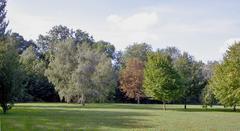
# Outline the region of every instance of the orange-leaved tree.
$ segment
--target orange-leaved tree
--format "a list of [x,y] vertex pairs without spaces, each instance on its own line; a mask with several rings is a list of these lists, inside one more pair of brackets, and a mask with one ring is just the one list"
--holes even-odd
[[126,96],[130,98],[133,98],[138,101],[137,102],[138,104],[140,103],[140,99],[144,96],[143,90],[144,68],[144,63],[140,60],[137,58],[131,58],[127,60],[126,67],[121,71],[120,78],[121,89],[125,94]]

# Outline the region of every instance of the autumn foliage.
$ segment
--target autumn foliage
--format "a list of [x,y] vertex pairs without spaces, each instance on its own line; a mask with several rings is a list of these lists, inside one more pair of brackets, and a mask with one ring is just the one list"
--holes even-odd
[[121,73],[120,79],[121,89],[125,94],[126,96],[130,98],[134,98],[139,104],[140,102],[140,98],[144,96],[143,89],[142,84],[143,86],[143,81],[144,77],[143,72],[144,74],[144,63],[140,60],[137,58],[131,58],[127,61],[125,69],[122,70]]

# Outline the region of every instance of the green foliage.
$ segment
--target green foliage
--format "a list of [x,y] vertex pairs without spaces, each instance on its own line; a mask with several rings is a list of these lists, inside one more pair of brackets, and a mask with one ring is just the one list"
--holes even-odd
[[148,61],[147,60],[147,53],[151,52],[152,48],[151,46],[145,43],[134,43],[134,44],[127,47],[124,53],[123,57],[125,64],[129,58],[137,58],[144,62]]
[[214,74],[210,82],[210,86],[213,90],[214,93],[216,97],[219,101],[222,104],[226,106],[233,106],[235,111],[235,109],[236,105],[240,104],[240,43],[235,43],[233,46],[229,47],[229,48],[226,54],[225,54],[223,62],[221,64],[217,65],[214,71]]
[[164,49],[159,50],[162,52],[168,54],[171,58],[174,64],[175,62],[178,58],[182,56],[181,51],[176,47],[168,47]]
[[23,83],[24,77],[23,72],[20,65],[19,61],[19,57],[15,48],[15,42],[9,39],[8,40],[0,41],[0,103],[4,113],[6,113],[7,110],[11,109],[12,105],[13,105],[14,101],[16,101],[18,97],[19,96],[23,94],[22,91],[24,85]]
[[113,70],[111,60],[104,52],[100,52],[96,49],[91,47],[87,44],[77,45],[74,44],[75,41],[69,40],[58,44],[54,58],[50,63],[46,71],[46,75],[48,78],[55,86],[56,91],[59,93],[61,99],[63,99],[68,102],[75,102],[84,104],[86,100],[91,100],[92,97],[96,101],[101,101],[105,100],[115,87],[115,74]]
[[41,52],[46,53],[44,52],[50,51],[50,53],[51,53],[55,52],[55,48],[57,44],[68,40],[68,39],[72,39],[73,40],[75,44],[80,44],[84,43],[93,44],[94,42],[94,41],[91,35],[90,37],[89,34],[81,30],[77,29],[78,30],[69,29],[68,27],[60,25],[56,26],[55,26],[46,34],[48,35],[39,35],[39,38],[37,39],[37,43],[36,43],[39,48]]
[[53,85],[49,83],[47,77],[43,76],[47,66],[46,63],[46,62],[37,57],[36,52],[36,50],[31,46],[24,51],[20,58],[20,61],[22,65],[26,75],[26,80],[25,78],[26,84],[26,93],[23,99],[25,101],[53,101],[57,99],[57,96],[55,91]]
[[4,39],[5,37],[6,29],[8,25],[8,20],[7,22],[6,17],[7,11],[5,9],[7,2],[6,0],[0,0],[0,39]]
[[35,43],[31,40],[28,40],[30,41],[23,39],[25,38],[18,33],[14,32],[12,34],[12,32],[8,34],[9,37],[15,41],[16,41],[16,48],[19,54],[22,54],[27,48],[31,46],[35,48],[36,48],[36,47]]
[[155,99],[163,101],[163,103],[168,102],[175,100],[180,97],[182,86],[181,79],[178,73],[174,68],[172,62],[172,60],[169,55],[164,54],[166,53],[162,53],[159,51],[151,53],[148,54],[148,59],[144,72],[144,85],[145,93]]
[[183,88],[183,93],[184,103],[186,104],[188,98],[186,97],[192,97],[190,96],[191,92],[190,93],[192,87],[193,88],[192,84],[193,80],[193,60],[192,56],[188,55],[190,54],[184,53],[182,54],[184,55],[179,56],[176,60],[175,64],[174,65],[180,76],[181,76],[184,89]]
[[103,52],[106,53],[107,56],[113,59],[114,59],[115,55],[115,49],[114,45],[111,44],[111,43],[103,41],[99,41],[94,44],[94,48],[96,48],[99,52]]
[[198,61],[194,60],[194,57],[190,55],[186,52],[181,53],[181,52],[178,48],[174,47],[168,47],[164,49],[159,50],[162,52],[168,54],[172,58],[172,62],[174,65],[174,67],[178,72],[181,77],[183,85],[183,92],[181,99],[177,100],[177,102],[183,103],[185,104],[184,108],[186,109],[187,102],[192,104],[195,103],[200,103],[200,99],[202,90],[206,85],[209,78],[209,72],[211,72],[211,69],[209,69],[206,73],[205,66],[206,68],[205,64],[200,61]]
[[212,90],[209,86],[207,86],[203,89],[201,99],[202,97],[202,103],[204,108],[208,108],[206,107],[208,106],[212,107],[214,103],[215,105],[216,101],[216,100]]
[[215,97],[212,89],[209,85],[210,79],[212,78],[214,69],[218,64],[218,62],[216,61],[210,61],[206,64],[205,65],[203,71],[203,75],[205,78],[205,80],[209,83],[204,87],[206,88],[203,88],[201,96],[201,101],[203,105],[203,108],[207,108],[208,106],[212,107],[213,105],[218,103]]

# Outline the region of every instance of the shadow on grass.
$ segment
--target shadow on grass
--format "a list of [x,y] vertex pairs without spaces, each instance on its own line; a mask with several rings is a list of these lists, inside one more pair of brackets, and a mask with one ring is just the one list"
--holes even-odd
[[28,107],[22,108],[16,108],[11,111],[6,115],[0,114],[2,124],[2,128],[9,130],[13,129],[24,130],[41,130],[48,129],[55,130],[64,129],[68,130],[83,129],[93,129],[110,128],[123,129],[127,129],[142,128],[140,129],[148,128],[152,128],[154,125],[146,125],[138,124],[138,122],[142,122],[147,121],[142,119],[136,118],[136,116],[148,116],[148,113],[131,112],[113,111],[108,111],[100,110],[102,111],[88,110],[68,110],[71,108],[63,109],[50,109],[46,108],[45,110],[39,109],[33,109]]
[[[42,105],[36,106],[38,105],[25,104],[27,105],[19,105],[16,107],[23,108],[30,108],[49,109],[53,109],[57,108],[62,109],[125,109],[144,110],[163,110],[162,106],[160,103],[159,105],[153,104],[155,105],[147,104],[88,104],[85,106],[83,106],[75,104],[69,104],[71,105],[66,104],[66,106],[64,105],[59,104],[53,105],[48,105],[40,106]],[[219,108],[219,105],[218,107],[206,108],[206,109],[201,107],[200,105],[191,105],[186,109],[183,108],[183,105],[167,105],[167,110],[179,111],[184,112],[235,112],[230,108]],[[240,112],[240,111],[238,108],[236,112]],[[192,106],[199,106],[197,107],[190,107]]]
[[208,109],[200,108],[189,108],[185,109],[181,108],[183,109],[179,108],[170,108],[166,110],[180,111],[181,112],[231,112],[235,113],[233,112],[239,113],[240,111],[240,110],[234,111],[231,109],[226,109],[222,108],[224,109],[212,108],[206,108]]
[[25,104],[27,105],[18,105],[15,107],[22,108],[31,108],[48,109],[52,109],[56,108],[63,109],[90,109],[88,110],[95,109],[106,109],[123,110],[127,109],[140,110],[162,110],[162,107],[158,105],[157,106],[153,106],[149,104],[148,105],[144,104],[87,104],[84,106],[83,106],[79,104],[63,104],[65,105],[57,104],[55,105],[51,104],[42,106],[41,104],[37,105]]

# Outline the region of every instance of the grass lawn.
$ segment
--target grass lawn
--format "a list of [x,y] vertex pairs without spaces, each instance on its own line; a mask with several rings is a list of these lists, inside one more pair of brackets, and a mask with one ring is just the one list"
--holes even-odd
[[201,130],[217,131],[222,130],[222,131],[229,130],[235,131],[240,130],[240,112],[231,112],[231,109],[225,109],[220,106],[216,106],[211,109],[206,110],[201,108],[201,105],[190,105],[187,110],[183,110],[183,105],[167,105],[168,110],[166,111],[162,110],[162,105],[148,105],[126,104],[87,104],[84,108],[80,105],[76,104],[48,103],[28,103],[26,104],[16,104],[14,108],[4,116],[1,112],[0,115],[1,131],[11,131],[32,130],[36,131],[55,130],[106,130],[122,130],[141,131],[178,130],[188,130],[192,131]]

